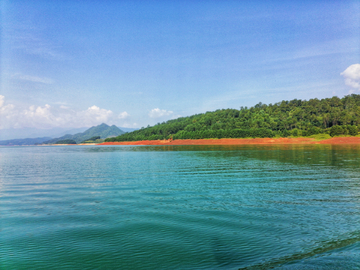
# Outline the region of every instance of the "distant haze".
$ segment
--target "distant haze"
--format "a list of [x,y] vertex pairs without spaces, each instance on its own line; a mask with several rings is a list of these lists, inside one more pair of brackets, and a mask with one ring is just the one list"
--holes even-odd
[[[29,128],[13,129],[9,129],[1,130],[0,133],[0,140],[4,140],[21,139],[27,138],[48,137],[55,138],[60,137],[67,134],[74,134],[83,132],[88,129],[90,128],[88,127],[84,127],[80,128],[70,129],[61,128],[43,129]],[[136,129],[119,127],[119,128],[125,132],[130,132]]]
[[80,128],[74,129],[59,128],[43,129],[29,128],[13,129],[9,129],[1,130],[0,133],[0,140],[22,139],[25,138],[47,137],[60,137],[66,134],[73,134],[85,131],[89,127],[84,127]]

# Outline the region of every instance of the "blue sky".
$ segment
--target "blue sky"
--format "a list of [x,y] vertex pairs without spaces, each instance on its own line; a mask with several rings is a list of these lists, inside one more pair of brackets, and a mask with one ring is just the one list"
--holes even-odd
[[102,123],[115,124],[121,127],[140,127],[155,124],[169,119],[226,108],[239,108],[243,106],[252,106],[260,102],[268,104],[283,100],[321,98],[336,96],[342,97],[350,93],[360,93],[360,1],[131,1],[50,1],[14,1],[3,0],[1,4],[1,48],[0,129],[31,127],[40,129],[57,127],[68,128],[90,126]]

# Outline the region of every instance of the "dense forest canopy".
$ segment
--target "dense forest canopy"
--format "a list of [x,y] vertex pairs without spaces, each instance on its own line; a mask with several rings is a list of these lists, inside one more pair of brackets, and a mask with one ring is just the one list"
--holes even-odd
[[339,135],[357,135],[360,127],[360,95],[352,94],[341,98],[335,96],[331,98],[319,99],[311,99],[307,101],[295,99],[290,101],[283,101],[273,104],[265,104],[259,103],[252,107],[241,107],[240,110],[232,109],[224,109],[172,120],[150,127],[144,128],[112,138],[105,139],[109,142],[117,141],[155,140],[160,139],[191,139],[214,138],[230,138],[290,136],[307,136],[324,133],[332,136]]
[[57,144],[76,144],[76,141],[69,139],[63,139],[65,140],[60,140],[55,143]]
[[101,139],[101,136],[94,136],[90,138],[81,142],[82,144],[91,143],[100,143],[104,142],[104,139]]

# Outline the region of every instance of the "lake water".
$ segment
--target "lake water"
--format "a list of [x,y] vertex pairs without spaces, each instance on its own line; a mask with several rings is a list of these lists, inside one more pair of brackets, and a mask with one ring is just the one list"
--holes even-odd
[[0,269],[285,269],[360,269],[360,146],[300,145],[279,146],[72,146],[40,147],[0,147]]

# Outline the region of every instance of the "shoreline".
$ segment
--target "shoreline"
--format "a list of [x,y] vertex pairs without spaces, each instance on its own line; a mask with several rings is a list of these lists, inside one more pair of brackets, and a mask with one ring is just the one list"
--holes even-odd
[[319,140],[312,138],[305,137],[291,138],[233,138],[211,139],[188,139],[166,140],[151,140],[135,141],[113,142],[94,143],[68,144],[50,144],[28,145],[1,145],[0,147],[4,146],[75,146],[80,145],[84,146],[111,145],[139,145],[148,146],[153,145],[157,146],[161,145],[165,146],[188,145],[253,145],[305,145],[316,144],[339,145],[360,145],[360,136],[355,136],[351,137],[335,137],[328,139]]
[[317,140],[312,138],[298,137],[300,138],[253,138],[249,139],[239,138],[208,139],[204,139],[164,140],[153,140],[135,141],[113,142],[105,142],[96,145],[254,145],[258,144],[261,145],[284,144],[329,144],[333,145],[350,144],[360,144],[360,137],[335,137],[328,139],[321,140]]

